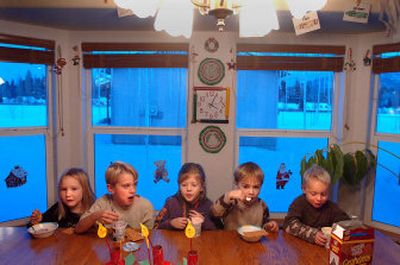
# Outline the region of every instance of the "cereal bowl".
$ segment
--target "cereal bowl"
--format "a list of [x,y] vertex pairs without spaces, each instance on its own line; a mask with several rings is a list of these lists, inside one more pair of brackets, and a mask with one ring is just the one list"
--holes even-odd
[[251,225],[245,225],[238,228],[237,231],[244,240],[248,242],[255,242],[259,241],[262,237],[268,234],[263,228],[257,226]]
[[28,231],[33,237],[38,238],[46,238],[54,234],[55,230],[58,228],[58,224],[55,222],[43,222],[45,223],[40,223],[28,228]]

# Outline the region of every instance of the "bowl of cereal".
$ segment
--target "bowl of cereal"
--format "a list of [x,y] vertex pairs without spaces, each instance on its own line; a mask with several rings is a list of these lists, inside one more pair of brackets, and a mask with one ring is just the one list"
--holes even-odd
[[268,232],[266,231],[262,228],[258,226],[250,225],[245,225],[238,228],[237,231],[241,237],[242,238],[246,241],[249,242],[255,242],[259,241],[262,237],[268,235]]
[[54,234],[55,230],[58,228],[58,224],[55,222],[46,222],[42,223],[36,224],[28,228],[28,231],[33,237],[38,238],[46,238]]

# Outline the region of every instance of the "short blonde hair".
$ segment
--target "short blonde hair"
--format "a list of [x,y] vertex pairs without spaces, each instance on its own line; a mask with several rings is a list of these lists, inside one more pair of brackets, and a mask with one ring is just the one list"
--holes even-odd
[[107,169],[106,170],[105,175],[106,183],[111,185],[115,185],[118,181],[119,176],[124,173],[126,173],[132,175],[134,182],[135,186],[137,184],[138,180],[138,174],[135,168],[129,164],[121,161],[117,161],[112,163],[111,163]]
[[246,177],[254,177],[260,181],[260,184],[262,184],[264,179],[264,174],[262,170],[256,163],[252,162],[245,162],[237,167],[234,173],[234,180],[236,184],[238,183]]
[[306,186],[309,181],[312,180],[317,180],[322,182],[328,185],[329,186],[331,182],[331,177],[327,171],[325,169],[318,165],[315,164],[310,167],[310,168],[306,170],[303,176],[303,186]]

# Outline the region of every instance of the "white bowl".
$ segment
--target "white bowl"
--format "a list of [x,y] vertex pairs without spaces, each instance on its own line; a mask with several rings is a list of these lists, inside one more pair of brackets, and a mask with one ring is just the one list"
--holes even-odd
[[244,240],[250,242],[255,242],[259,241],[262,237],[262,235],[258,236],[249,236],[244,234],[247,232],[251,232],[262,231],[264,230],[260,227],[252,225],[245,225],[238,228],[237,231]]
[[40,223],[28,228],[28,231],[33,237],[38,238],[45,238],[50,236],[54,234],[55,231],[58,227],[58,223],[54,222],[43,222],[45,223]]

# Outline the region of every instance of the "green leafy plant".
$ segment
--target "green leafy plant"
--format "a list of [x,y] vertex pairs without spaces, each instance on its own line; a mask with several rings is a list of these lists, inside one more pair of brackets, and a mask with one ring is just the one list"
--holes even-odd
[[352,153],[344,153],[337,144],[331,144],[328,149],[317,149],[313,155],[308,158],[305,156],[301,161],[301,176],[303,176],[304,172],[314,164],[316,164],[326,169],[331,176],[333,184],[340,180],[351,186],[358,186],[366,175],[371,171],[376,169],[376,156],[369,149],[359,150]]

